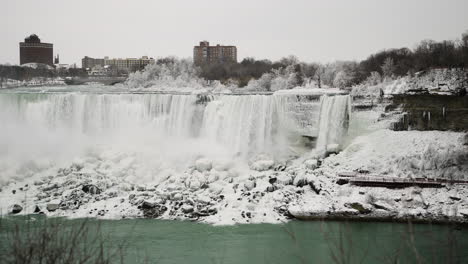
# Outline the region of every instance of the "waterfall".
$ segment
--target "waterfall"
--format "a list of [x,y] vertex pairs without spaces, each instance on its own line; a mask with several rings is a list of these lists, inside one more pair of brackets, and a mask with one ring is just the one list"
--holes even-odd
[[319,152],[336,151],[341,147],[347,131],[351,109],[350,95],[337,95],[333,96],[323,95],[320,100],[321,105],[320,108],[319,129],[316,148]]
[[197,113],[196,96],[178,95],[144,94],[146,95],[126,94],[48,94],[43,95],[31,94],[25,94],[15,95],[11,94],[0,96],[2,112],[1,116],[3,121],[10,120],[9,124],[14,123],[21,123],[35,126],[39,129],[47,128],[51,130],[65,129],[84,134],[106,133],[119,130],[132,130],[144,127],[151,127],[156,132],[176,136],[187,136],[191,135],[192,126]]
[[251,156],[259,153],[288,154],[288,137],[294,130],[290,121],[289,114],[289,107],[294,99],[284,96],[252,95],[248,96],[223,96],[209,103],[205,110],[202,131],[203,136],[215,140],[228,148],[233,154],[238,155]]
[[107,137],[119,134],[129,139],[145,132],[163,137],[200,137],[216,141],[227,148],[234,154],[240,154],[247,156],[263,152],[288,152],[288,146],[291,142],[290,138],[299,133],[305,134],[308,132],[299,132],[301,120],[296,117],[301,111],[305,112],[311,126],[309,134],[318,134],[317,148],[325,149],[329,144],[341,144],[346,132],[346,126],[349,115],[350,99],[347,95],[321,96],[319,108],[314,106],[308,112],[300,107],[295,96],[273,95],[257,95],[201,97],[194,95],[148,94],[91,94],[66,93],[62,94],[0,94],[1,110],[0,115],[5,127],[19,126],[33,134],[41,133],[61,133],[60,137],[97,136]]
[[277,160],[300,155],[306,150],[297,148],[303,136],[314,137],[318,134],[317,148],[325,149],[334,144],[340,145],[346,133],[346,126],[349,115],[349,96],[322,96],[320,101],[288,95],[217,95],[131,94],[57,93],[0,93],[0,172],[6,175],[16,175],[18,169],[22,170],[31,161],[70,162],[71,159],[92,153],[101,153],[108,150],[145,156],[145,162],[151,164],[153,171],[144,172],[149,175],[164,168],[184,167],[198,157],[203,156],[212,158],[237,159],[246,160],[262,153],[267,153]]

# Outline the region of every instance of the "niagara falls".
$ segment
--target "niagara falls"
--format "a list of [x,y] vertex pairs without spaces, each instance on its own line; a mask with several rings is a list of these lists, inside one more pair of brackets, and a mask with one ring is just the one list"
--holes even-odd
[[2,3],[0,55],[0,264],[219,263],[451,263],[468,263],[468,223],[468,4],[463,0],[433,1],[324,1],[320,0],[266,1],[135,1],[111,0],[94,1],[22,0]]

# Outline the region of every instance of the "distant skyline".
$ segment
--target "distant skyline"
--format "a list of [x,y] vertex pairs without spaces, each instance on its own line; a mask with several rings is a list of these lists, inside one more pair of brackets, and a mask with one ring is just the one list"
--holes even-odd
[[61,63],[81,65],[81,58],[85,56],[96,57],[131,57],[150,56],[155,58],[169,56],[192,57],[193,47],[203,40],[208,40],[212,44],[237,45],[239,62],[246,57],[275,60],[293,54],[306,62],[331,62],[337,60],[362,60],[371,54],[384,49],[406,47],[412,48],[423,39],[443,40],[448,39],[455,40],[468,29],[468,0],[397,0],[387,1],[365,0],[336,0],[332,1],[302,0],[281,1],[277,0],[239,0],[235,1],[203,0],[194,1],[108,0],[93,1],[89,0],[72,1],[54,0],[3,0],[0,15],[0,63],[19,64],[19,44],[26,36],[35,33],[45,42],[54,43],[54,54],[60,54]]

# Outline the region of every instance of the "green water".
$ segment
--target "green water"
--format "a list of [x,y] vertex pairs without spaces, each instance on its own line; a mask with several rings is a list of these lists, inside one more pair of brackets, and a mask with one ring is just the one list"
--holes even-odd
[[[228,226],[214,226],[191,222],[151,220],[138,219],[109,221],[87,220],[87,226],[98,227],[113,249],[119,245],[125,245],[125,263],[132,263],[167,263],[414,263],[418,260],[424,263],[468,263],[468,228],[443,225],[414,225],[390,223],[305,222],[293,221],[286,224],[259,224]],[[0,253],[5,254],[7,244],[8,230],[12,230],[14,224],[21,226],[27,225],[23,218],[8,218],[2,220]],[[65,226],[72,226],[80,223],[84,220],[58,220]],[[30,225],[39,225],[43,220],[26,222]],[[334,254],[339,259],[333,259]]]

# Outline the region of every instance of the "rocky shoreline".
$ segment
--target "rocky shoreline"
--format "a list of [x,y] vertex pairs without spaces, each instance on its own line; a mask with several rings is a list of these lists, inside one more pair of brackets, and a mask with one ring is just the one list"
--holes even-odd
[[431,218],[423,217],[412,216],[408,217],[396,217],[393,215],[378,215],[366,216],[344,215],[340,214],[322,215],[318,214],[311,216],[296,216],[295,219],[302,221],[334,221],[357,222],[377,222],[400,223],[424,224],[447,225],[468,226],[468,222],[466,217],[457,217],[439,216],[435,216]]

